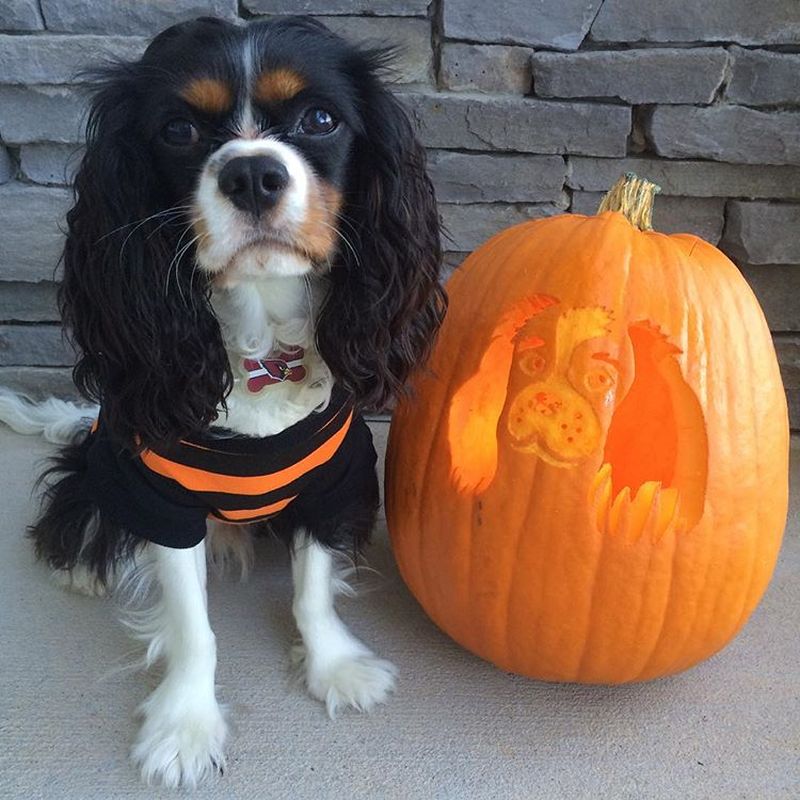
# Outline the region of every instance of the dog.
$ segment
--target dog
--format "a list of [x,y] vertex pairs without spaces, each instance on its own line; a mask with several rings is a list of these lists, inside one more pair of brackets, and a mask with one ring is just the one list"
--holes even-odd
[[383,408],[403,391],[409,373],[424,364],[446,310],[446,296],[439,282],[441,250],[434,192],[425,168],[425,154],[404,111],[380,79],[391,51],[351,45],[311,18],[288,17],[237,25],[209,17],[178,24],[157,35],[138,62],[112,64],[95,72],[85,154],[75,178],[76,201],[68,213],[59,304],[66,330],[77,351],[74,381],[91,408],[52,399],[39,405],[5,391],[0,401],[0,417],[21,432],[40,431],[63,446],[46,475],[42,509],[30,532],[37,554],[72,589],[153,597],[136,615],[136,633],[147,642],[147,663],[164,659],[164,677],[140,709],[143,720],[131,753],[146,782],[191,787],[224,767],[227,720],[215,692],[216,645],[206,611],[206,561],[213,530],[246,561],[250,534],[265,527],[290,547],[294,585],[293,612],[302,642],[295,654],[310,693],[326,704],[330,715],[347,706],[366,711],[385,700],[394,687],[396,670],[351,634],[334,611],[334,596],[342,586],[336,555],[357,556],[368,540],[378,506],[376,455],[361,410]]

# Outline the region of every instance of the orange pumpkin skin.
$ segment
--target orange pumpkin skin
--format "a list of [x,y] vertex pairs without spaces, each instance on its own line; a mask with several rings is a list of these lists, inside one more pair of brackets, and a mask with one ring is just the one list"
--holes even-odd
[[765,591],[777,558],[787,513],[789,433],[786,402],[770,333],[753,294],[735,266],[715,248],[693,235],[668,235],[637,229],[620,212],[608,211],[593,217],[567,215],[524,223],[498,234],[469,257],[448,283],[449,309],[428,369],[415,379],[413,396],[399,404],[392,420],[386,466],[386,515],[393,549],[404,581],[435,623],[461,645],[504,669],[543,680],[614,684],[655,678],[683,670],[712,655],[737,635]]

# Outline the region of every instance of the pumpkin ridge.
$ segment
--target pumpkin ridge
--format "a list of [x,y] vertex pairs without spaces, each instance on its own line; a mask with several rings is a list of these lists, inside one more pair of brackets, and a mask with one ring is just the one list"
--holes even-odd
[[[469,523],[468,549],[466,555],[466,586],[467,592],[464,604],[464,608],[468,616],[472,617],[475,613],[474,602],[477,594],[473,591],[475,576],[475,540],[474,525],[475,503],[481,503],[477,498],[477,489],[469,503],[470,513],[468,517]],[[502,406],[494,423],[494,436],[497,437],[497,431],[502,415]],[[453,384],[449,382],[447,396],[454,396],[451,392]],[[494,287],[495,283],[491,282],[484,299]],[[510,374],[510,368],[505,378],[507,385]],[[442,418],[447,416],[443,411]],[[494,337],[490,334],[489,341]],[[488,484],[484,489],[488,489]],[[448,440],[448,449],[450,444]],[[498,465],[496,463],[495,471]]]
[[[679,542],[679,536],[674,528],[668,528],[657,542],[649,542],[647,573],[651,573],[655,554],[667,546],[667,542],[671,544],[670,563],[670,574],[667,582],[668,586],[667,595],[672,591],[672,573],[674,569],[675,558]],[[635,659],[642,665],[633,674],[630,680],[640,680],[645,666],[658,646],[663,628],[663,624],[666,619],[666,605],[663,601],[657,604],[662,607],[661,625],[657,634],[652,637],[652,644],[648,653]],[[648,593],[653,591],[651,582],[645,587],[643,601],[640,605],[634,629],[635,629],[634,640],[640,642],[646,638],[646,632],[642,630],[644,613],[647,603]]]
[[[426,477],[430,473],[432,460],[437,450],[437,441],[439,437],[439,432],[444,422],[445,415],[440,413],[430,439],[430,444],[427,455],[424,461],[425,466],[421,474]],[[428,561],[424,556],[425,544],[425,537],[419,537],[417,560],[419,565],[420,578],[425,592],[428,597],[435,597],[436,593],[432,589],[426,573],[425,566]],[[427,501],[427,496],[434,482],[429,480],[420,481],[420,494],[418,508],[428,508]],[[446,385],[446,395],[450,393],[454,379],[452,371]],[[467,547],[471,547],[472,536],[466,535]],[[469,566],[470,561],[468,556],[466,560]],[[458,354],[462,352],[463,348],[459,348]],[[471,535],[471,523],[469,526]],[[468,573],[470,568],[467,566]]]
[[[746,283],[742,277],[735,293],[731,281],[742,276],[730,272],[730,277],[725,280],[720,280],[720,270],[706,264],[700,257],[696,256],[708,282],[712,282],[715,298],[721,309],[732,305],[737,312],[734,317],[737,321],[737,325],[741,325],[747,317],[747,309],[741,309],[740,296],[741,283]],[[696,613],[686,638],[687,642],[694,639],[707,640],[712,634],[719,638],[719,625],[717,621],[719,614],[719,606],[724,594],[718,587],[709,610],[701,619],[700,613]],[[718,570],[718,584],[724,583],[730,572],[731,556],[735,551],[732,539],[727,536],[724,563]],[[752,576],[758,547],[757,543],[748,542],[748,571]],[[752,336],[744,336],[743,340],[747,349],[747,363],[753,364]],[[750,444],[756,451],[755,464],[760,463],[760,436],[752,436]],[[708,559],[704,576],[705,594],[712,590],[708,585],[708,579],[712,564],[712,559]],[[760,525],[762,513],[761,505],[757,502],[752,508]],[[710,320],[704,317],[704,340],[707,342],[712,333],[706,330]],[[755,382],[750,381],[750,402],[754,404]],[[734,626],[722,640],[727,641],[734,635],[739,626]],[[698,264],[687,264],[686,269],[688,275],[693,275],[692,268]],[[703,596],[704,603],[698,602],[698,609],[708,607],[708,603]],[[742,596],[742,609],[746,608],[746,598]],[[719,644],[713,651],[715,652],[723,645]],[[736,616],[741,618],[741,612]]]
[[[546,571],[537,582],[537,598],[534,606],[536,613],[529,621],[529,640],[533,642],[541,641],[543,635],[543,627],[547,621],[545,600],[552,588],[549,583],[550,577]],[[581,251],[582,242],[593,237],[597,228],[598,222],[597,217],[585,216],[578,219],[574,229],[564,237],[567,241],[566,246],[559,246],[559,252],[563,253],[566,248],[570,254]],[[512,569],[507,595],[509,608],[518,589],[518,583],[522,576]],[[564,531],[546,530],[547,538],[541,542],[541,549],[548,552],[552,549],[553,539]],[[530,519],[534,499],[532,496],[528,501],[523,519]],[[521,530],[517,546],[517,553],[525,542],[525,531]],[[602,556],[602,548],[598,548],[595,570]],[[506,638],[512,636],[513,630],[507,625]],[[587,610],[591,616],[593,605],[589,601]],[[533,468],[538,473],[540,465],[536,463]],[[576,656],[573,661],[578,664],[581,656]],[[583,630],[588,630],[588,619]],[[626,236],[630,229],[626,224]],[[557,368],[553,365],[550,372]]]
[[[672,618],[674,605],[676,601],[678,557],[681,550],[681,540],[674,530],[667,530],[664,536],[660,539],[659,546],[664,547],[667,541],[671,542],[672,550],[669,562],[668,588],[665,599],[661,603],[657,632],[653,639],[649,654],[643,659],[641,667],[635,679],[639,680],[646,676],[651,667],[653,660],[659,656],[663,643],[663,638],[668,624]],[[665,270],[661,270],[659,274],[662,284],[656,291],[664,291],[667,281],[681,282],[680,291],[684,292],[686,288],[683,272],[676,263],[670,251],[664,252],[664,242],[669,240],[650,239],[651,245],[654,249],[654,261],[657,257],[659,265],[667,261],[670,265],[669,276],[665,278],[664,274]],[[674,311],[671,305],[664,316],[674,319]]]
[[[473,552],[475,539],[474,534],[469,537],[469,582],[470,594],[474,599],[477,595],[473,590],[476,570],[475,557]],[[564,240],[570,240],[574,233],[565,227],[560,236],[550,238],[550,243],[554,252],[562,245]],[[512,572],[506,599],[497,605],[501,608],[506,607],[511,601],[515,589],[513,564],[513,560],[510,566]],[[533,303],[532,307],[543,312],[550,304],[540,299]],[[524,303],[530,297],[529,293],[510,303],[512,309]],[[521,529],[519,533],[518,547],[522,547],[525,542],[525,530]],[[474,618],[476,609],[473,602],[469,607],[470,618]],[[503,416],[503,409],[502,408],[495,427],[500,426]],[[530,224],[540,223],[547,220],[537,220]],[[478,302],[479,308],[483,303],[483,299]],[[504,638],[508,636],[509,631],[506,630]],[[491,485],[486,489],[491,491]],[[471,514],[470,521],[473,518]],[[541,293],[537,293],[542,297]],[[523,518],[527,515],[523,514]]]
[[577,667],[572,680],[578,681],[582,680],[590,645],[592,639],[591,632],[594,628],[593,623],[598,609],[597,596],[599,585],[599,577],[603,564],[608,544],[607,537],[599,537],[600,545],[594,565],[591,584],[589,608],[589,618],[585,627],[586,633],[583,638],[583,643]]
[[[676,592],[676,560],[682,546],[678,536],[673,535],[674,541],[670,572],[670,590],[664,608],[658,636],[654,641],[653,649],[640,674],[645,675],[651,670],[654,659],[659,656],[665,629],[669,620],[673,618]],[[687,280],[692,273],[693,264],[688,259],[683,250],[679,250],[680,256],[675,263],[677,275],[673,278],[681,280],[679,295],[699,302],[701,298],[697,297],[696,286]],[[672,665],[682,658],[686,645],[693,637],[699,611],[702,605],[702,595],[694,605],[694,613],[692,621],[687,628],[678,645],[674,647],[674,657],[663,669],[666,675],[672,673]],[[706,555],[702,585],[708,590],[708,578],[712,563],[712,558]],[[704,316],[702,321],[703,341],[707,341],[710,332],[707,329],[708,319]],[[664,242],[658,242],[656,246],[662,251]],[[712,510],[708,509],[706,513],[713,514]],[[663,261],[664,256],[659,254]]]
[[[643,665],[633,680],[642,680],[648,673],[651,667],[651,663],[657,653],[662,643],[662,637],[668,620],[675,589],[675,573],[680,541],[673,531],[666,534],[672,542],[672,551],[670,561],[670,568],[668,581],[669,585],[666,602],[662,602],[661,618],[658,627],[658,634],[652,638],[653,643],[649,654],[643,661]],[[663,546],[664,539],[662,537],[661,546]]]
[[[440,432],[446,421],[447,414],[441,410],[429,440],[430,444],[424,462],[425,466],[421,474],[427,476],[430,472],[432,459],[438,452],[437,442],[441,439]],[[424,565],[427,563],[424,557],[425,537],[420,537],[417,557],[419,565],[420,578],[423,584],[427,596],[435,598],[435,592],[431,591],[431,586],[426,574]],[[466,594],[462,607],[464,613],[471,614],[471,608],[469,587],[471,586],[472,560],[471,554],[468,550],[466,559],[467,569]],[[432,480],[421,481],[420,495],[418,504],[418,508],[428,508],[428,494],[431,488]],[[509,237],[501,234],[492,240],[490,252],[494,254],[503,250],[503,245]],[[448,376],[443,397],[448,397],[452,394],[456,373],[452,369]],[[483,303],[495,287],[492,277],[487,275],[485,288],[482,293],[480,302]],[[468,548],[472,550],[472,512],[467,515],[469,532],[466,538]],[[456,355],[461,356],[466,345],[465,339],[460,338]],[[476,287],[471,287],[474,293]]]
[[[504,612],[502,617],[505,621],[505,648],[506,652],[511,652],[512,626],[511,624],[513,611],[512,600],[514,593],[517,571],[513,569],[513,565],[517,563],[522,547],[525,542],[525,536],[528,532],[523,525],[518,525],[513,546],[514,554],[514,558],[511,562],[512,566],[511,575],[506,581],[508,588],[505,596],[504,607]],[[531,479],[534,479],[539,468],[539,464],[534,464],[532,468],[532,474]],[[528,518],[530,511],[530,499],[523,518]],[[536,622],[532,620],[534,628]]]
[[[517,572],[514,568],[514,564],[518,561],[521,550],[526,543],[526,536],[529,532],[525,528],[524,520],[529,518],[532,499],[529,498],[525,511],[520,514],[521,520],[520,524],[516,526],[517,530],[513,547],[514,551],[514,558],[509,560],[510,576],[504,577],[507,588],[504,599],[500,605],[502,618],[505,622],[505,630],[503,638],[506,654],[511,652],[510,641],[512,634],[512,627],[511,622],[513,611],[512,601],[514,597],[516,586]],[[536,309],[539,314],[547,308],[560,302],[551,296],[555,302],[542,307],[542,300],[531,305],[531,309]],[[530,619],[531,631],[534,632],[542,614],[538,614],[536,619]],[[508,402],[506,402],[498,418],[498,427],[502,422],[503,414]],[[539,464],[532,464],[532,477],[539,471]],[[559,240],[570,239],[571,233],[567,231]],[[513,305],[517,306],[524,302],[527,298],[523,297],[524,298]],[[498,457],[498,470],[502,467]],[[517,331],[517,337],[525,327]],[[526,326],[532,317],[525,321]],[[556,243],[552,242],[555,250]],[[547,296],[537,293],[542,297]],[[508,661],[514,661],[513,657]]]
[[[751,555],[749,574],[747,585],[747,591],[743,596],[742,608],[735,627],[737,631],[746,623],[753,610],[751,603],[751,598],[753,583],[758,572],[756,568],[756,557],[755,548],[751,548],[753,551]],[[761,456],[762,447],[760,437],[756,436],[753,443],[756,454],[755,462],[759,467],[762,463]],[[748,363],[753,363],[755,356],[753,349],[753,337],[746,337]],[[755,510],[756,520],[756,529],[760,530],[763,523],[763,511],[760,504],[756,504]],[[738,313],[737,318],[744,319],[746,310],[742,308],[743,304],[740,295],[735,298]],[[750,389],[750,402],[755,405],[755,398],[756,386],[755,382],[751,382]],[[740,274],[741,279],[750,295],[750,299],[758,303],[751,288]],[[769,328],[762,312],[759,322],[769,335]],[[759,469],[755,479],[759,486],[763,484],[761,469]],[[750,307],[753,308],[753,303],[749,302]]]
[[[737,313],[735,318],[740,324],[747,318],[746,309],[741,308],[742,304],[738,302],[739,294],[734,295],[730,282],[717,281],[716,291],[724,293],[719,299],[721,306],[733,305]],[[714,600],[711,612],[705,621],[705,626],[698,635],[703,640],[708,637],[709,631],[718,615],[722,593],[718,592]],[[748,542],[748,585],[754,573],[757,543]],[[754,363],[752,347],[753,338],[746,335],[743,339],[747,352],[747,363]],[[741,611],[736,615],[738,621],[734,631],[738,630],[741,625],[741,618],[747,606],[748,594],[741,594]],[[723,576],[729,572],[730,556],[733,550],[731,541],[726,549],[724,568],[720,571]],[[751,444],[755,450],[756,456],[753,463],[760,464],[760,436],[753,436]],[[762,511],[760,503],[756,503],[753,508],[757,524],[756,529],[760,529]],[[754,405],[756,388],[754,380],[749,382],[750,393],[749,402]]]
[[[571,680],[581,681],[591,641],[591,636],[597,611],[596,601],[599,576],[607,550],[606,537],[600,536],[598,549],[593,560],[591,586],[588,592],[589,601],[587,605],[587,613],[585,621],[581,627],[582,633],[582,645]],[[624,242],[623,255],[621,263],[621,277],[618,283],[616,302],[617,307],[623,307],[622,318],[628,318],[630,313],[630,294],[629,287],[632,274],[631,263],[633,255],[635,230],[626,225],[623,229]],[[598,216],[587,216],[585,224],[596,226],[599,221],[603,223],[597,234],[593,228],[587,228],[587,239],[597,236],[598,242],[596,246],[597,252],[605,252],[606,248],[613,248],[615,241],[614,233],[618,226],[618,217],[611,215],[607,220]]]

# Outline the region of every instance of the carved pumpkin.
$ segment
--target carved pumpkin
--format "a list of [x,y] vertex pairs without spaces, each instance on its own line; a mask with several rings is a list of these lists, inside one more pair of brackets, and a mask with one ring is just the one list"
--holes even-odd
[[431,618],[460,644],[502,668],[545,680],[611,683],[644,680],[683,670],[723,648],[745,623],[767,586],[777,557],[787,512],[789,439],[786,403],[770,333],[755,298],[733,263],[711,245],[692,235],[662,235],[648,226],[654,186],[628,175],[610,192],[596,217],[567,215],[524,223],[499,233],[470,256],[449,282],[450,307],[428,370],[416,378],[413,395],[395,410],[387,453],[386,510],[392,545],[404,580]]

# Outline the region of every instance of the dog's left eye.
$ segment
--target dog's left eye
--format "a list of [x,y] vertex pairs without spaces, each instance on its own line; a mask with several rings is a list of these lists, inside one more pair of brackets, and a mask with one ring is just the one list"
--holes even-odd
[[197,129],[189,120],[178,118],[170,121],[162,128],[161,135],[165,142],[170,145],[180,147],[186,147],[197,143],[200,137]]
[[326,110],[319,108],[314,108],[305,112],[300,122],[300,128],[301,132],[309,135],[318,135],[330,133],[338,126],[338,122],[332,114]]

